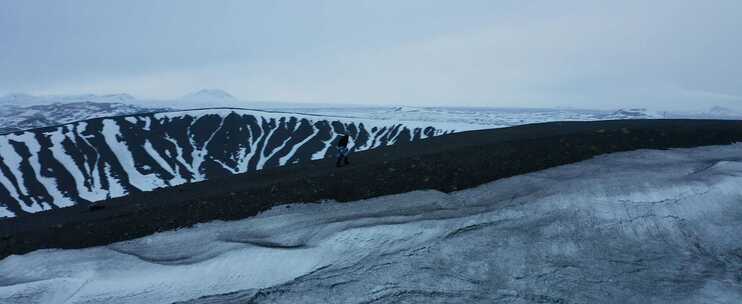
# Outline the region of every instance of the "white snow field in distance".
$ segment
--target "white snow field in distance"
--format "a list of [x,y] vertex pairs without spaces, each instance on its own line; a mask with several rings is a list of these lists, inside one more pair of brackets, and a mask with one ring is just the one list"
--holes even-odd
[[75,250],[46,249],[0,260],[0,303],[401,303],[740,303],[742,289],[742,144],[684,149],[631,151],[600,156],[586,161],[501,180],[449,194],[433,191],[419,191],[347,203],[297,204],[278,206],[253,218],[229,222],[217,221],[106,246]]

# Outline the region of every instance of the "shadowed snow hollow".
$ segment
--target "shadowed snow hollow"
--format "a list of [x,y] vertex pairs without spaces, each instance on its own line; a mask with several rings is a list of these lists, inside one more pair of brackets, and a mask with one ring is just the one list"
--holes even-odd
[[349,203],[300,204],[277,207],[252,219],[231,222],[214,222],[102,247],[79,250],[43,250],[0,260],[0,302],[5,303],[314,303],[648,303],[737,303],[742,296],[742,186],[742,144],[663,151],[640,151],[612,154],[575,164],[515,177],[450,194],[433,191],[422,191]]

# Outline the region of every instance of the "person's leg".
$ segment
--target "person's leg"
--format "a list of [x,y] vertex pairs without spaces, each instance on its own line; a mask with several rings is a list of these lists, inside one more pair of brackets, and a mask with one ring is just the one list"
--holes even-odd
[[339,167],[341,163],[342,154],[338,152],[336,155],[336,167]]
[[342,163],[347,164],[348,164],[347,159],[347,148],[342,147],[338,149],[338,156],[336,166],[339,167],[340,167]]

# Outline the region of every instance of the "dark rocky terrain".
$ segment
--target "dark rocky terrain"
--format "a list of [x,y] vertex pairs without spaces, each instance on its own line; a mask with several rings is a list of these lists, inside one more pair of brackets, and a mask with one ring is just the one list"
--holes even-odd
[[690,120],[620,120],[592,122],[561,122],[527,125],[508,128],[466,132],[430,138],[412,143],[388,146],[352,155],[350,166],[336,169],[332,160],[307,161],[299,164],[228,176],[147,192],[141,192],[103,202],[100,209],[82,205],[25,215],[0,221],[0,257],[45,248],[81,248],[141,237],[152,233],[219,219],[232,220],[251,216],[277,205],[296,202],[318,202],[324,200],[349,201],[421,189],[435,189],[448,192],[470,187],[498,179],[583,160],[606,153],[639,149],[661,149],[726,144],[742,141],[742,121]]

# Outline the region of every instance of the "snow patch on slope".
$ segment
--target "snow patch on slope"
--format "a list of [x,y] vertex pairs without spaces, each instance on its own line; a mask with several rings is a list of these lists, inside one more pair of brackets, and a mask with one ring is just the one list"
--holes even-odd
[[128,182],[143,191],[149,191],[153,189],[165,186],[166,184],[162,179],[152,176],[155,173],[146,174],[142,173],[137,167],[129,148],[125,142],[122,142],[119,126],[114,120],[104,120],[102,133],[107,144],[115,154],[121,165],[128,176]]
[[75,182],[77,191],[80,197],[89,201],[96,201],[106,199],[107,193],[101,188],[97,178],[97,172],[93,171],[91,175],[91,183],[89,186],[85,185],[86,179],[73,160],[63,149],[62,142],[66,139],[75,138],[69,133],[64,133],[61,127],[55,131],[48,134],[52,143],[50,149],[54,158],[58,160],[63,167],[72,175]]
[[[24,144],[28,149],[31,156],[28,158],[28,162],[34,173],[37,181],[41,184],[45,191],[50,195],[51,199],[50,201],[37,201],[43,210],[51,209],[51,204],[61,207],[71,206],[71,203],[64,194],[60,191],[57,183],[52,176],[54,172],[48,171],[42,172],[39,154],[41,151],[41,146],[35,137],[33,133],[10,134],[8,136],[9,140],[15,141]],[[19,176],[22,174],[18,174],[15,176]]]
[[14,217],[15,216],[14,213],[13,213],[5,207],[0,206],[0,218]]

